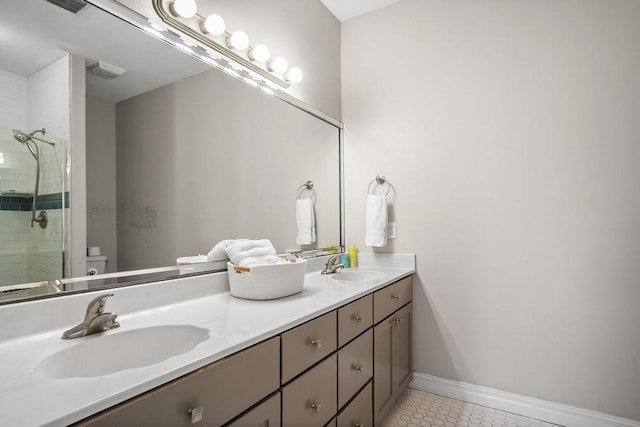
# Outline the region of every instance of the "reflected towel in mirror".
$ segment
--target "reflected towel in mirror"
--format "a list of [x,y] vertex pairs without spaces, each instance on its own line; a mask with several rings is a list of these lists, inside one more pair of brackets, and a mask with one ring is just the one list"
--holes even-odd
[[315,220],[313,203],[312,198],[296,199],[296,222],[297,228],[296,243],[299,245],[306,245],[315,243],[316,239]]

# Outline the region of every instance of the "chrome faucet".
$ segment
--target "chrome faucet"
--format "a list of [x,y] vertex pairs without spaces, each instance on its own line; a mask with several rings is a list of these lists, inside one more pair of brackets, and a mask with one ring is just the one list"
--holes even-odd
[[101,295],[90,301],[87,307],[85,317],[83,322],[70,329],[65,331],[62,335],[62,339],[73,339],[119,327],[120,326],[116,319],[118,314],[112,313],[104,312],[104,307],[106,303],[106,299],[114,295],[113,293]]
[[340,263],[336,263],[340,256],[341,255],[334,255],[329,258],[324,268],[321,272],[321,274],[332,274],[336,273],[339,268],[344,268],[344,264]]

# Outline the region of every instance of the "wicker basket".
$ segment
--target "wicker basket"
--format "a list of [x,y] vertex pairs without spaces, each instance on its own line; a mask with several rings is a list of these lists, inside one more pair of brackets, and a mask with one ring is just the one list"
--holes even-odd
[[280,298],[288,296],[302,291],[306,269],[306,259],[291,259],[290,262],[270,265],[261,265],[250,267],[244,267],[236,266],[229,262],[227,262],[230,291],[231,295],[240,298],[258,300],[263,300]]

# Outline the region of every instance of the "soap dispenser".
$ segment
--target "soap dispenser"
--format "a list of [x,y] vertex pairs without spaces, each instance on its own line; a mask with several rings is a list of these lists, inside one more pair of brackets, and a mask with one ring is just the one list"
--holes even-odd
[[358,267],[358,250],[356,246],[351,244],[348,248],[348,252],[350,264],[351,267]]

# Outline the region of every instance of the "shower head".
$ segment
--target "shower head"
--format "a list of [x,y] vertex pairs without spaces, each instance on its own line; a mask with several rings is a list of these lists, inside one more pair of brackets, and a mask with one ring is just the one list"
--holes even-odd
[[31,136],[19,131],[14,130],[14,138],[19,142],[25,145],[28,149],[36,161],[38,161],[39,155],[37,147],[33,141]]
[[34,136],[37,133],[45,134],[46,130],[43,128],[34,131],[28,134],[22,131],[14,129],[13,131],[14,137],[17,141],[22,143],[28,146],[30,146],[29,142],[34,142],[34,140],[40,141],[48,144],[54,147],[54,143],[38,137]]

